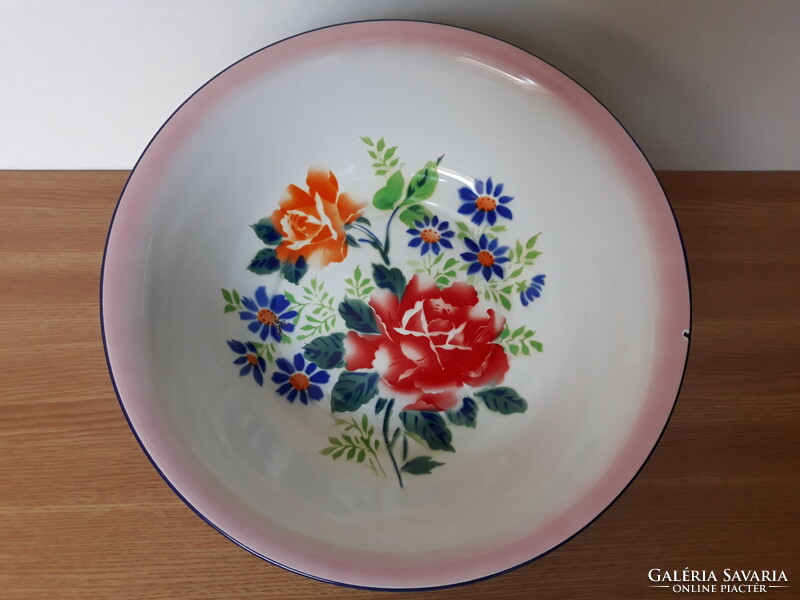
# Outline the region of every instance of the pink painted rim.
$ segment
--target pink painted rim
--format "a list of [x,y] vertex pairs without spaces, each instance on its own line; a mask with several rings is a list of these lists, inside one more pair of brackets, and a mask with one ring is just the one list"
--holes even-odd
[[[101,319],[109,368],[123,411],[145,452],[173,490],[204,520],[248,551],[295,572],[335,583],[360,587],[392,589],[417,589],[456,585],[495,575],[526,563],[558,547],[592,522],[620,495],[644,465],[665,427],[679,391],[687,356],[690,321],[690,292],[686,265],[680,235],[666,197],[645,157],[615,118],[584,89],[555,68],[523,50],[496,39],[464,29],[430,23],[403,21],[367,21],[334,26],[299,35],[258,51],[219,74],[188,99],[162,127],[138,161],[121,195],[108,237],[101,284]],[[152,193],[170,159],[206,113],[247,81],[265,75],[283,63],[357,44],[381,44],[389,42],[419,45],[470,57],[533,80],[557,96],[605,145],[632,189],[638,191],[640,215],[650,234],[651,250],[660,260],[654,267],[663,301],[652,380],[638,420],[617,459],[575,503],[542,527],[498,548],[487,548],[466,558],[431,556],[416,562],[400,560],[378,565],[372,555],[349,553],[291,533],[276,523],[254,525],[250,510],[240,505],[230,492],[212,484],[208,476],[165,430],[159,415],[158,400],[149,383],[147,358],[135,342],[142,325],[142,306],[137,306],[142,280],[140,250],[148,237],[147,224],[153,201]]]

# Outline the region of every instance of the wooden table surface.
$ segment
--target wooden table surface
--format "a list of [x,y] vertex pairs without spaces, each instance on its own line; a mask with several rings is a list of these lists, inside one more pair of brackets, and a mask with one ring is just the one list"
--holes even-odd
[[[0,599],[135,598],[390,598],[399,594],[344,589],[292,574],[249,555],[206,526],[169,490],[140,450],[120,411],[107,372],[99,329],[98,280],[106,230],[127,172],[0,172],[0,543]],[[769,590],[777,598],[800,598],[800,216],[800,173],[663,173],[659,174],[681,225],[691,270],[694,314],[690,356],[683,390],[668,428],[651,460],[627,492],[594,524],[562,548],[514,572],[467,587],[419,593],[418,598],[665,598],[671,590],[647,588],[649,568],[716,570],[720,578],[723,568],[785,570],[791,588]]]

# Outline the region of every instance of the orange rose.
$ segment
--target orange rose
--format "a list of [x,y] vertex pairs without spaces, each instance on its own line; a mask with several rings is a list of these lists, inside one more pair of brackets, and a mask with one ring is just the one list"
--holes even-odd
[[284,239],[276,249],[277,258],[284,262],[295,262],[302,256],[313,268],[321,268],[333,262],[341,262],[346,258],[348,249],[344,227],[357,219],[364,206],[355,202],[347,194],[339,194],[338,182],[332,172],[310,170],[306,181],[308,188],[307,192],[294,185],[290,185],[287,189],[289,196],[279,203],[279,208],[271,215],[271,222]]

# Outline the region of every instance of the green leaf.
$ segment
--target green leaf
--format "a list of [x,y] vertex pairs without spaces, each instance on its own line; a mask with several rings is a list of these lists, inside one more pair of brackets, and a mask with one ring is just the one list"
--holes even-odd
[[376,152],[372,151],[368,151],[369,156],[377,161],[379,158]]
[[527,243],[526,244],[526,249],[531,250],[529,249],[533,248],[541,234],[536,234],[536,235],[528,239]]
[[392,168],[396,167],[399,162],[399,158],[395,158],[389,162],[388,165],[388,166]]
[[385,144],[384,138],[381,138],[377,143],[376,147],[378,151],[383,151]]
[[371,400],[377,393],[378,374],[373,372],[355,372],[343,371],[331,392],[331,406],[333,412],[353,412]]
[[[331,444],[335,446],[337,445],[341,445],[341,441],[338,439],[334,437],[329,437],[328,439]],[[337,424],[346,423],[346,421],[344,421],[337,419]]]
[[404,179],[401,171],[397,171],[389,177],[385,186],[377,191],[373,198],[373,205],[380,210],[391,210],[394,206],[401,198],[404,184]]
[[336,448],[332,446],[328,447],[327,447],[319,452],[319,454],[324,455],[328,455],[332,453],[332,452],[336,450]]
[[414,435],[423,440],[428,447],[432,450],[442,450],[452,452],[456,452],[451,444],[452,436],[443,417],[438,412],[420,411],[408,411],[404,410],[400,412],[400,418],[407,432]]
[[375,175],[377,175],[382,176],[387,174],[387,170],[385,169],[379,169],[375,171]]
[[377,324],[373,310],[364,301],[356,299],[346,298],[339,305],[339,313],[344,320],[347,327],[352,330],[360,333],[369,334],[379,334],[380,330]]
[[538,352],[542,352],[543,350],[543,346],[540,342],[533,340],[529,341],[528,344]]
[[240,304],[240,298],[239,294],[237,290],[233,289],[232,291],[233,303],[237,306],[241,305]]
[[529,251],[524,257],[528,260],[532,260],[536,258],[540,255],[541,255],[541,252],[537,251]]
[[402,466],[401,471],[413,475],[430,474],[433,469],[442,465],[445,463],[436,462],[431,457],[425,456],[419,456],[421,457],[416,457],[408,461]]
[[515,356],[518,356],[519,352],[519,346],[514,344],[510,344],[508,347],[509,351]]
[[477,392],[476,394],[485,404],[491,410],[502,414],[523,413],[527,410],[528,405],[526,401],[518,395],[516,391],[508,387],[499,387]]
[[226,302],[230,304],[232,302],[232,298],[230,292],[222,287],[221,291],[223,297]]
[[365,136],[361,136],[360,139],[366,144],[371,147],[374,145],[373,142],[370,137]]
[[368,419],[366,413],[362,415],[361,427],[362,431],[366,431],[368,427]]
[[364,224],[368,226],[371,226],[371,222],[366,217],[360,216],[362,217],[357,218],[355,222],[358,223]]
[[366,452],[362,449],[358,451],[357,462],[362,464],[366,457]]
[[409,227],[414,227],[414,221],[421,221],[425,216],[432,217],[432,213],[427,208],[420,204],[413,204],[399,213],[399,220]]
[[335,460],[342,456],[346,449],[345,447],[340,447],[331,457]]
[[347,245],[352,247],[359,248],[361,247],[359,242],[350,234],[346,234],[346,241]]
[[406,279],[402,272],[396,268],[390,268],[384,265],[377,263],[373,263],[373,278],[377,286],[389,290],[401,299],[406,286]]
[[262,218],[255,224],[251,225],[251,227],[254,231],[259,239],[267,245],[271,246],[278,245],[283,239],[281,235],[274,227],[270,219],[268,218]]
[[393,157],[397,149],[397,146],[395,146],[390,148],[385,152],[384,157],[384,161],[387,161]]
[[402,205],[408,205],[430,198],[433,194],[436,188],[438,181],[438,167],[439,161],[429,161],[423,168],[414,175],[409,183],[405,200]]
[[476,423],[478,408],[477,404],[471,397],[465,397],[461,408],[457,411],[447,411],[446,414],[451,423],[472,428],[476,428]]
[[283,264],[281,271],[282,276],[288,281],[297,285],[308,270],[308,264],[303,256],[299,257],[295,263],[288,262]]
[[263,248],[253,258],[247,268],[247,270],[259,275],[263,275],[272,273],[276,271],[281,267],[281,263],[276,256],[274,248]]
[[229,313],[234,311],[238,309],[235,306],[231,305],[226,305],[224,309],[224,313]]
[[314,339],[303,346],[303,353],[306,359],[323,369],[330,369],[343,367],[345,366],[343,345],[345,334],[338,332],[325,336],[321,336]]
[[356,267],[353,274],[354,274],[354,279],[355,281],[359,281],[362,277],[362,273],[360,269],[360,266],[356,266]]
[[499,299],[502,306],[508,310],[511,310],[511,303],[507,296],[503,295],[499,295]]

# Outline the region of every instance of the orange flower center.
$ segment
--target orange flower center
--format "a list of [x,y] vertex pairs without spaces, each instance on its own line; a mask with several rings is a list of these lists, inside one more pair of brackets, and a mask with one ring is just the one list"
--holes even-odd
[[497,204],[497,200],[489,196],[479,196],[476,201],[476,206],[478,210],[485,212],[489,212],[496,209]]
[[427,228],[422,230],[420,236],[424,242],[431,244],[436,243],[440,240],[441,234],[435,229],[431,228]]
[[485,267],[490,267],[494,265],[495,259],[492,253],[486,250],[482,250],[477,254],[477,259],[480,264]]
[[256,355],[249,353],[246,356],[247,360],[251,365],[256,366],[258,365],[258,359]]
[[278,316],[272,311],[268,309],[261,309],[257,314],[258,321],[265,325],[272,326],[276,325],[278,322]]
[[308,376],[300,372],[296,372],[290,377],[289,382],[292,387],[296,390],[301,391],[306,389],[310,386],[310,382]]

